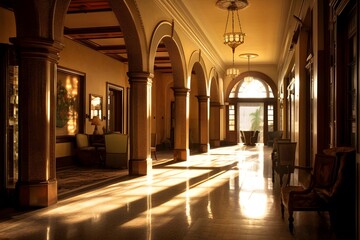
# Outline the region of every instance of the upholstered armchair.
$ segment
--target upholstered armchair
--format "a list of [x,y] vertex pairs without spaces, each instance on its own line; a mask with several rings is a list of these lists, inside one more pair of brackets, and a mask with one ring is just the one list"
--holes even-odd
[[[293,224],[294,220],[293,211],[329,211],[331,223],[336,231],[348,231],[344,229],[351,229],[355,224],[355,189],[355,150],[352,148],[332,148],[323,151],[326,154],[316,154],[314,168],[312,169],[310,185],[308,187],[300,186],[284,186],[281,190],[281,212],[283,219],[285,207],[288,212],[289,230],[293,233]],[[298,168],[301,170],[309,170],[309,168]]]
[[80,165],[85,166],[94,166],[94,165],[99,163],[99,158],[95,147],[91,146],[89,142],[89,138],[87,134],[78,133],[77,135],[76,133],[76,156],[78,161]]
[[105,137],[105,150],[106,154],[105,159],[105,163],[106,167],[113,168],[120,168],[124,169],[128,168],[128,136],[125,134],[115,133],[111,133],[113,134],[106,134]]

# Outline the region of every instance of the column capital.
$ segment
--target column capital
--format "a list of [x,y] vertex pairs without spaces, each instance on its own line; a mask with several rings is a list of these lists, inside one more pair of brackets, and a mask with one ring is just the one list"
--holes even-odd
[[223,106],[224,105],[222,105],[218,102],[210,102],[210,106],[213,107],[219,107],[219,108]]
[[172,87],[173,92],[174,90],[174,94],[175,96],[179,96],[183,95],[185,96],[189,94],[190,90],[189,88],[182,88]]
[[26,59],[24,58],[37,59],[45,59],[49,60],[54,63],[58,63],[60,50],[61,51],[64,46],[61,42],[52,40],[37,38],[25,38],[22,37],[18,38],[12,38],[10,42],[14,43],[18,50],[21,58]]
[[207,102],[208,101],[210,97],[206,95],[198,95],[195,97],[197,97],[199,102]]
[[154,74],[149,72],[128,72],[127,74],[130,80],[133,81],[137,81],[139,79],[152,79],[154,76]]

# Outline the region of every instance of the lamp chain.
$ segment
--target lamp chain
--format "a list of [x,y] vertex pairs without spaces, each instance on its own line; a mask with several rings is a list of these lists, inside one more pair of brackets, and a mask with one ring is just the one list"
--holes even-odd
[[239,26],[240,30],[240,33],[242,33],[242,29],[240,19],[238,12],[238,10],[236,10],[238,21]]
[[228,21],[229,17],[229,11],[228,11],[226,23],[225,27],[224,36],[226,34],[227,30]]

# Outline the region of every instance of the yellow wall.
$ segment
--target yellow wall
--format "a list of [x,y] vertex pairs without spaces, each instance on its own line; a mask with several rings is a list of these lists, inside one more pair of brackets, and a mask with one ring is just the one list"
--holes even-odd
[[[127,65],[126,65],[104,55],[92,50],[66,38],[64,39],[65,48],[61,51],[60,56],[59,66],[67,68],[87,74],[86,75],[86,90],[85,94],[86,98],[85,105],[85,113],[89,115],[89,93],[103,96],[103,107],[102,112],[105,113],[106,107],[106,82],[108,82],[120,86],[124,88],[124,119],[127,119],[126,114],[127,113],[126,108],[127,104],[126,100],[126,88],[129,87],[128,78],[126,74],[127,72]],[[56,157],[68,156],[71,155],[71,149],[70,144],[63,144],[56,144]],[[85,133],[91,134],[94,128],[89,121],[86,121],[85,129]],[[103,121],[103,126],[105,126],[105,121]],[[101,130],[102,126],[99,127]]]
[[9,38],[17,36],[16,35],[15,17],[13,13],[13,12],[10,11],[6,9],[0,7],[0,30],[1,28],[0,35],[0,43],[10,43]]
[[189,128],[190,133],[189,136],[189,142],[190,144],[199,143],[199,107],[198,100],[197,96],[199,95],[198,90],[198,79],[196,75],[197,74],[192,74],[191,81],[191,87],[190,96],[189,103],[190,101]]
[[170,131],[171,123],[170,125],[171,111],[171,101],[174,101],[173,91],[171,88],[173,85],[173,81],[172,74],[164,74],[160,72],[155,72],[152,85],[152,103],[151,132],[156,133],[157,135],[157,144],[168,142],[170,138]]

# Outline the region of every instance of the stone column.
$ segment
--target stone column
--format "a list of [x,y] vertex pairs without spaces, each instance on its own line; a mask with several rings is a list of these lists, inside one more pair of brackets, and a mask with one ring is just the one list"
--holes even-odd
[[203,95],[199,95],[201,96],[197,96],[199,105],[199,115],[198,113],[199,119],[199,143],[200,141],[199,151],[202,153],[208,152],[210,148],[209,145],[209,96]]
[[129,172],[130,175],[146,175],[152,170],[152,163],[150,147],[151,145],[151,88],[153,75],[147,72],[130,72],[128,73],[130,85],[130,120],[131,124],[130,133],[130,149]]
[[190,155],[189,144],[189,96],[190,90],[186,88],[173,88],[174,92],[175,102],[175,118],[174,141],[174,160],[179,161],[187,161]]
[[209,129],[210,135],[210,146],[215,147],[220,147],[220,111],[221,107],[220,103],[216,102],[211,102],[210,105],[210,127],[209,125],[210,131]]
[[20,206],[30,207],[41,207],[48,206],[57,202],[56,160],[55,155],[55,150],[56,138],[55,134],[56,98],[56,83],[58,55],[62,47],[61,43],[51,40],[27,38],[15,38],[13,41],[18,51],[19,65],[19,179],[17,184],[17,188]]

